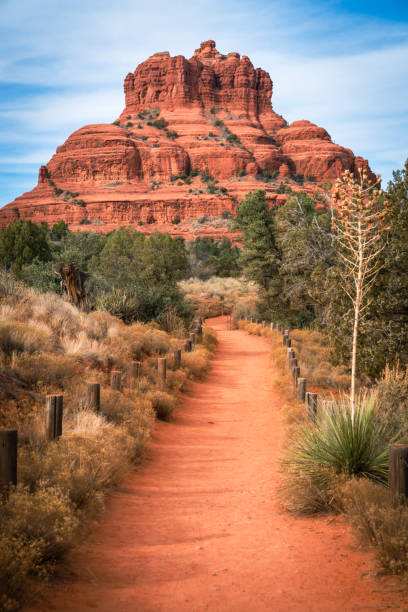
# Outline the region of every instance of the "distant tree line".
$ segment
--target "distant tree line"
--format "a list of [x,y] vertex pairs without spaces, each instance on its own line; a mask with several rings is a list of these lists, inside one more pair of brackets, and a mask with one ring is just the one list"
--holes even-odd
[[128,322],[135,320],[164,322],[170,313],[183,319],[190,319],[192,313],[177,285],[177,281],[194,275],[204,279],[213,275],[232,276],[239,274],[238,262],[239,250],[226,238],[219,240],[207,237],[185,244],[183,239],[157,233],[147,236],[130,228],[122,227],[106,235],[90,232],[71,232],[65,222],[60,221],[50,228],[44,222],[40,225],[19,219],[0,232],[0,266],[9,270],[26,283],[40,291],[60,291],[60,279],[56,272],[57,262],[74,263],[87,276],[86,285],[89,307],[106,310]]

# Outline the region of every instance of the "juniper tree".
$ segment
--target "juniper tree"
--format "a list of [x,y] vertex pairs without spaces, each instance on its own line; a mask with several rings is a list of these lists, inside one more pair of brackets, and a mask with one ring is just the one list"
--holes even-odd
[[236,227],[242,231],[243,248],[239,260],[246,277],[257,282],[261,289],[260,294],[262,300],[258,305],[261,313],[270,314],[280,293],[281,285],[279,274],[280,253],[276,243],[276,231],[273,213],[269,210],[264,191],[257,190],[247,194],[245,198],[239,203],[237,212]]

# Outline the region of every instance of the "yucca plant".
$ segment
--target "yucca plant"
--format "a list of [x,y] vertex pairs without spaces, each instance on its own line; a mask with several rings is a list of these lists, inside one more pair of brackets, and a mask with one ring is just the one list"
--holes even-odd
[[345,396],[335,401],[332,410],[319,406],[318,417],[314,423],[309,422],[301,425],[292,439],[283,461],[284,468],[293,474],[301,474],[310,478],[315,482],[321,482],[323,487],[329,474],[333,473],[347,477],[352,476],[368,478],[380,482],[386,482],[388,469],[388,443],[387,428],[377,416],[375,410],[375,395],[363,394],[356,398],[354,413],[351,409],[349,397]]

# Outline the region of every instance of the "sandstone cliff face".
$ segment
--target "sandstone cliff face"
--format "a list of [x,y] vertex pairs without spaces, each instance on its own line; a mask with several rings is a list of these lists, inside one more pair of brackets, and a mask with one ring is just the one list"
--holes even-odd
[[[264,188],[272,205],[285,199],[276,191],[281,180],[285,180],[295,189],[301,188],[293,180],[305,180],[304,189],[313,193],[322,181],[332,181],[346,169],[354,172],[363,167],[371,174],[367,161],[354,155],[350,150],[334,144],[326,130],[307,121],[296,121],[290,125],[271,108],[272,82],[265,70],[254,68],[248,57],[233,53],[225,55],[218,52],[213,41],[205,41],[189,60],[182,56],[170,57],[168,52],[156,53],[124,78],[125,108],[114,124],[88,125],[74,132],[56,152],[47,165],[40,168],[38,186],[0,210],[0,228],[17,218],[29,218],[36,222],[46,221],[51,224],[62,218],[74,229],[89,229],[106,232],[126,223],[146,232],[156,229],[190,237],[194,219],[206,216],[217,217],[235,210],[238,201],[250,190]],[[217,235],[227,232],[203,222],[197,232]]]

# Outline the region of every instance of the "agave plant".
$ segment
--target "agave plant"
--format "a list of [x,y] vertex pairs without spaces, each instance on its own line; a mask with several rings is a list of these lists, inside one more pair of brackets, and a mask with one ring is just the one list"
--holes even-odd
[[340,475],[362,477],[381,482],[387,481],[388,467],[388,443],[387,428],[377,416],[375,409],[375,395],[363,394],[356,398],[354,413],[350,407],[350,399],[345,396],[335,401],[332,410],[319,405],[319,415],[314,423],[306,423],[298,429],[286,453],[283,463],[287,470],[293,473],[300,473],[309,477],[314,481],[325,481],[328,473],[334,472]]

